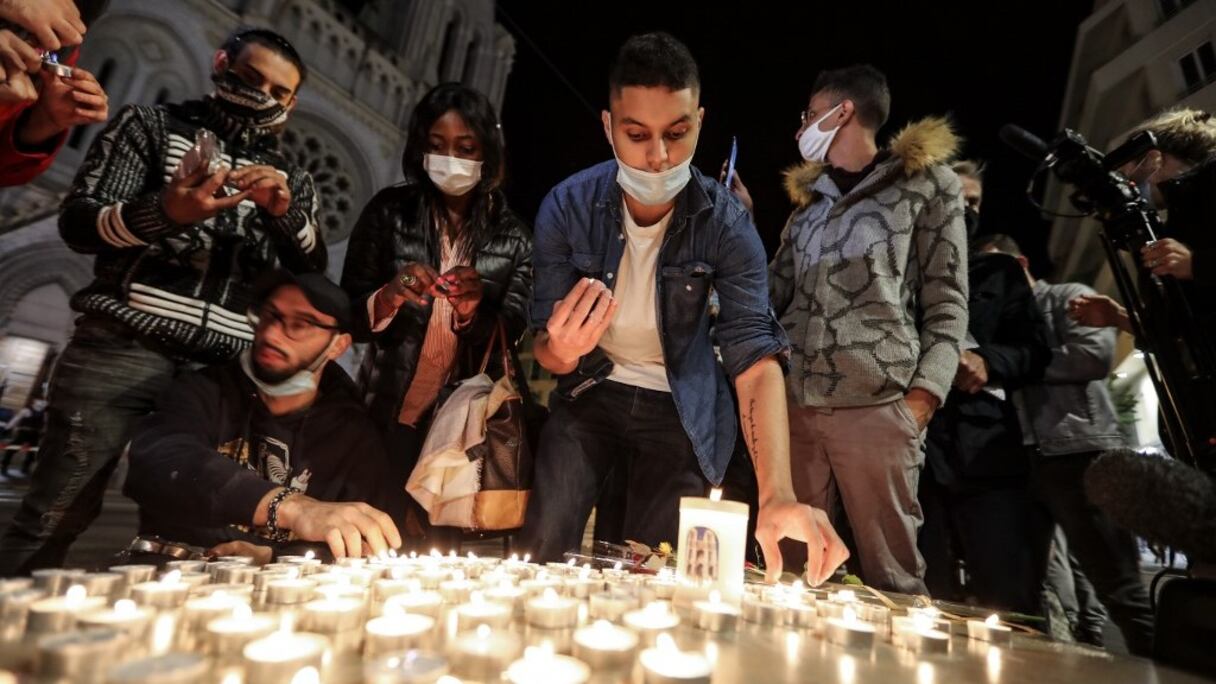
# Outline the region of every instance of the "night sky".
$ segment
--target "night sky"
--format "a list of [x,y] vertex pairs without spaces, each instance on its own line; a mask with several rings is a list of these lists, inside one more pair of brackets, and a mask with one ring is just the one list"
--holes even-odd
[[541,0],[498,0],[498,21],[516,36],[517,51],[503,105],[503,125],[508,147],[508,200],[530,222],[548,189],[570,174],[612,156],[603,135],[598,112],[606,106],[608,70],[618,46],[632,33],[666,30],[688,44],[701,69],[705,124],[693,164],[716,178],[734,134],[739,140],[738,167],[756,202],[757,226],[771,254],[791,206],[781,188],[780,171],[800,160],[793,136],[817,71],[862,62],[873,64],[886,74],[892,91],[892,118],[880,134],[880,146],[906,123],[931,115],[950,114],[967,141],[964,153],[988,162],[981,231],[1006,232],[1019,239],[1040,276],[1051,272],[1045,253],[1048,226],[1025,201],[1025,186],[1033,166],[1002,146],[996,135],[1001,125],[1013,121],[1045,137],[1056,132],[1078,24],[1093,8],[1084,2],[981,3],[977,2],[706,2],[590,3]]

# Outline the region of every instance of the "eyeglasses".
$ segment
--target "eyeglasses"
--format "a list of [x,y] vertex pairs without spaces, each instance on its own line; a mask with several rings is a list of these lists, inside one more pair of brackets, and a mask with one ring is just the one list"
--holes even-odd
[[334,332],[340,331],[338,327],[323,324],[316,321],[304,318],[287,318],[272,306],[266,305],[253,312],[257,329],[265,329],[274,324],[279,324],[287,338],[296,341],[302,341],[314,337],[323,330]]
[[[812,111],[809,106],[800,112],[800,124],[804,127],[815,121],[819,114],[813,110]],[[828,111],[840,105],[840,102],[829,107]]]

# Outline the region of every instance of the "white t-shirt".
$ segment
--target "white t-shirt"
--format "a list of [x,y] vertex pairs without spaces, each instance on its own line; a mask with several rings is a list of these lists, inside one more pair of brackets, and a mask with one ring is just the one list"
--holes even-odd
[[672,216],[671,211],[651,227],[639,227],[627,209],[623,206],[625,246],[618,270],[613,295],[620,302],[612,323],[598,344],[615,364],[608,379],[624,384],[659,391],[670,392],[658,327],[656,308],[656,283],[658,259],[664,236]]

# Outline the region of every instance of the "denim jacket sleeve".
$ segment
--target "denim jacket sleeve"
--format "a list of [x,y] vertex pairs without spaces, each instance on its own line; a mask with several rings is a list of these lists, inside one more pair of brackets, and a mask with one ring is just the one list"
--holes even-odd
[[571,262],[571,249],[568,233],[569,229],[567,215],[556,190],[549,193],[541,205],[534,228],[533,251],[533,264],[534,279],[531,303],[529,308],[531,327],[538,331],[545,329],[555,304],[564,297],[577,282],[579,274]]
[[789,342],[771,307],[768,285],[768,270],[764,248],[748,213],[741,211],[736,219],[720,236],[714,286],[721,302],[716,330],[725,369],[731,378],[735,378],[764,358],[774,356],[786,367],[790,351]]

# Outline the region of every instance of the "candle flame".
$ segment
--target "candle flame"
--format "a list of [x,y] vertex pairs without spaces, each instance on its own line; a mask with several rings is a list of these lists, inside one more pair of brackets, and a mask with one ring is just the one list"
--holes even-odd
[[284,572],[286,572],[287,579],[292,580],[296,580],[299,576],[299,572],[298,568],[293,567],[288,569]]
[[985,625],[990,628],[998,627],[1000,622],[998,614],[993,614],[984,620]]
[[591,569],[588,567],[584,567],[580,572],[579,579],[585,581],[589,580],[591,573]]
[[576,565],[576,558],[572,558],[567,561],[567,566],[570,568],[574,568]]
[[723,492],[723,490],[719,488],[712,488],[710,494],[710,500],[716,502],[721,501]]
[[543,597],[543,601],[547,603],[555,603],[559,599],[557,592],[551,587],[549,587],[544,590]]
[[677,651],[678,649],[674,640],[669,634],[664,632],[659,634],[656,641],[656,649],[670,653]]
[[416,551],[411,551],[409,557],[411,559],[417,559],[418,555]]
[[387,549],[386,556],[391,559],[394,559],[398,557],[398,553],[396,549]]
[[253,614],[252,608],[248,605],[243,603],[240,603],[234,607],[232,617],[238,620],[245,621],[251,619]]
[[478,558],[476,556],[471,550],[467,555],[468,560],[473,561],[474,561]]
[[449,551],[449,558],[456,558],[457,555],[455,550],[453,549]]
[[491,634],[491,629],[487,624],[482,624],[477,627],[476,632],[477,638],[482,641],[488,640]]
[[611,622],[605,619],[598,619],[593,625],[594,630],[603,634],[610,632],[615,629]]
[[911,615],[914,628],[917,632],[923,633],[932,630],[934,623],[933,617],[923,612],[917,611]]
[[174,615],[166,613],[157,617],[153,632],[153,638],[152,649],[153,655],[162,655],[170,649],[176,629],[176,619]]
[[129,599],[121,599],[114,604],[114,613],[120,617],[129,617],[134,616],[137,612],[137,607],[134,601]]
[[665,615],[668,611],[667,603],[663,601],[651,601],[646,607],[646,612],[652,616],[660,616]]
[[519,556],[517,553],[513,553],[509,558],[509,562],[514,563],[518,563],[520,559],[519,560]]
[[590,563],[584,563],[583,567],[582,565],[584,571],[589,572],[590,572],[592,568]]
[[721,603],[721,592],[715,589],[710,591],[709,598],[710,603],[715,604],[715,605]]
[[291,684],[320,684],[320,678],[318,670],[314,667],[309,666],[301,669],[292,677]]
[[453,579],[456,581],[464,581],[466,578],[465,572],[458,570],[453,573]]
[[473,591],[470,596],[470,603],[475,604],[480,604],[484,602],[484,598],[482,592],[478,591]]
[[856,593],[852,590],[840,590],[833,596],[835,601],[845,603],[853,603],[856,599]]
[[294,630],[295,614],[288,612],[282,615],[279,632],[284,635],[290,635]]
[[404,574],[404,569],[400,566],[394,566],[390,571],[390,575],[393,580],[400,580]]
[[67,591],[65,595],[65,602],[70,607],[78,606],[87,596],[87,589],[82,585],[72,585]]
[[617,561],[614,565],[614,571],[620,572],[623,568],[623,563],[619,561]]
[[523,562],[528,564],[531,560],[531,555],[530,553],[526,553],[523,558]]
[[308,550],[305,554],[304,559],[310,561],[315,559],[315,554],[313,550]]
[[846,606],[843,610],[842,616],[844,621],[849,624],[856,623],[858,620],[856,611],[850,606]]
[[166,585],[179,583],[180,582],[182,574],[180,570],[175,569],[164,574],[159,582]]

